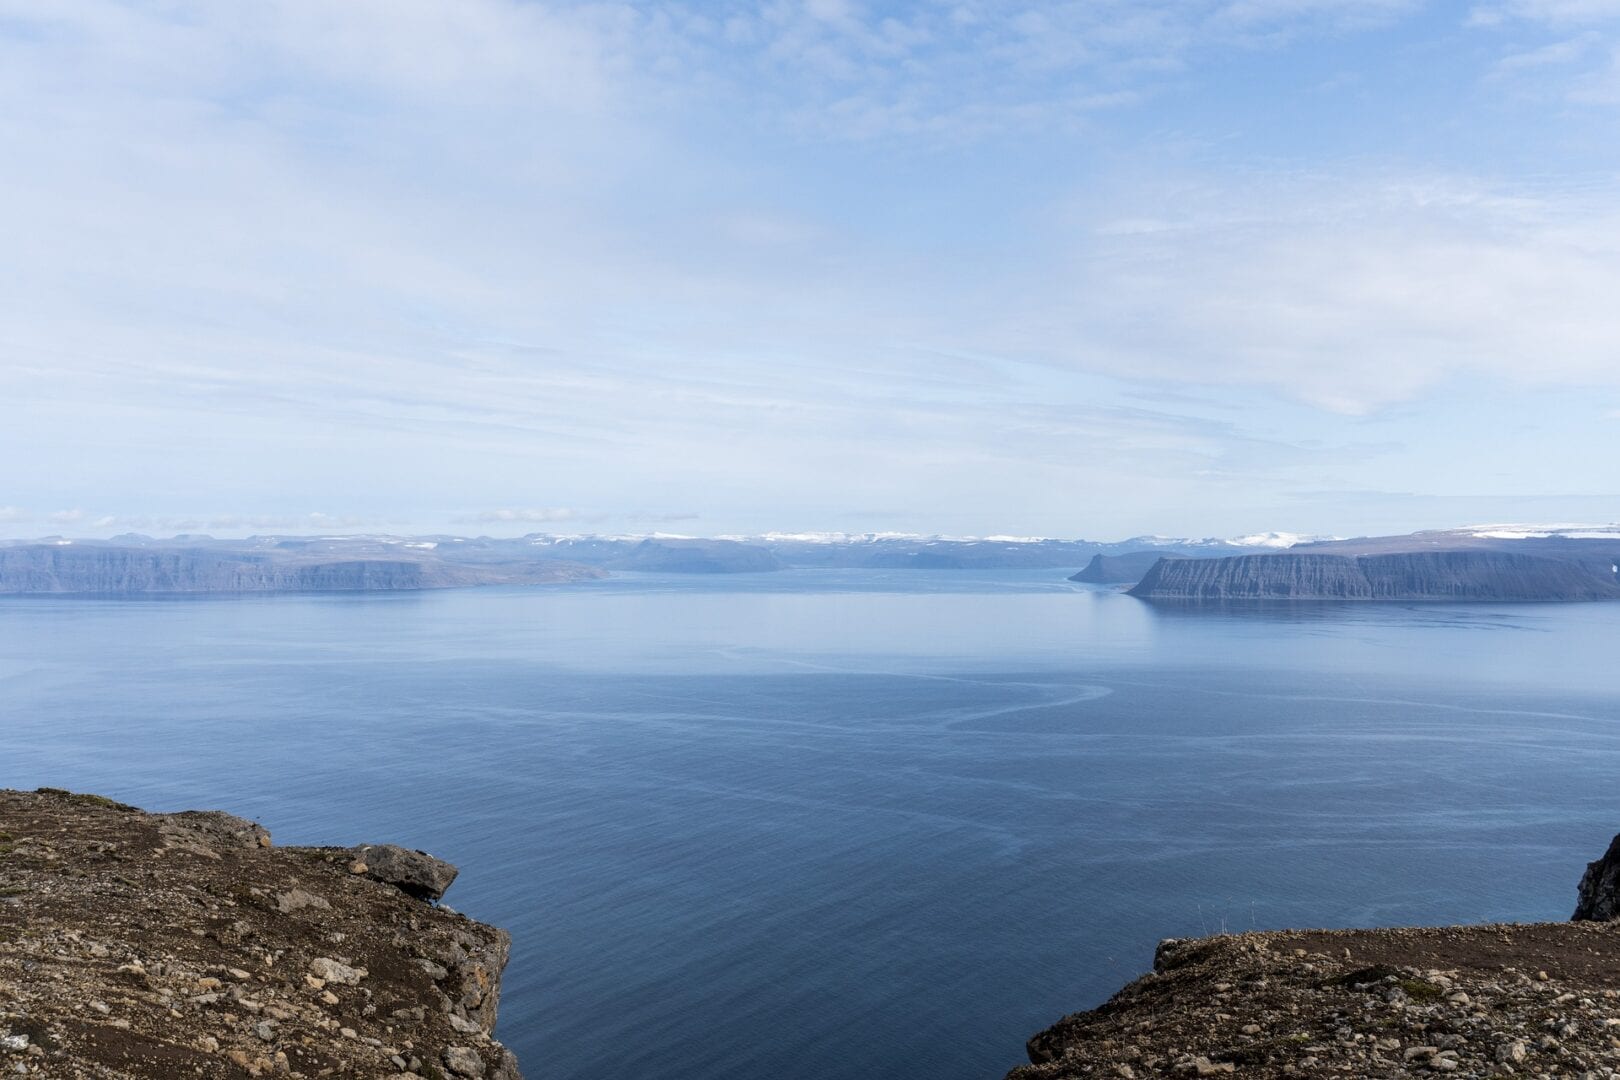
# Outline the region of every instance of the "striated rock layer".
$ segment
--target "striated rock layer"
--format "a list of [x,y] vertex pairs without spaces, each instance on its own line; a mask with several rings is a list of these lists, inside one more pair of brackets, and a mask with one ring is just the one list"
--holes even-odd
[[1413,929],[1273,932],[1162,942],[1151,974],[1136,980],[1100,1008],[1068,1016],[1027,1043],[1030,1064],[1013,1070],[1006,1080],[1079,1080],[1083,1078],[1306,1077],[1615,1077],[1620,1070],[1620,926],[1610,921]]
[[493,1036],[509,937],[503,932],[417,898],[449,885],[455,869],[422,853],[381,846],[347,849],[276,848],[264,828],[224,813],[149,814],[102,798],[43,789],[37,792],[0,791],[0,1074],[98,1080],[421,1075],[436,1080],[520,1080],[517,1061]]
[[1212,559],[1164,559],[1155,564],[1129,593],[1136,597],[1159,600],[1300,600],[1574,601],[1620,599],[1620,585],[1610,558],[1565,558],[1489,550],[1454,550],[1372,554],[1276,553]]
[[601,570],[567,563],[466,564],[450,562],[433,553],[347,558],[279,551],[255,552],[224,552],[193,548],[160,549],[98,545],[47,545],[0,546],[0,595],[162,596],[219,593],[405,591],[501,584],[541,584],[604,576]]

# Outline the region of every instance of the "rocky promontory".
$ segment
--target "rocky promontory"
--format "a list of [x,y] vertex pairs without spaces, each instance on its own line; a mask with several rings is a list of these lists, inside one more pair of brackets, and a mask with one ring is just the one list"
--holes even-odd
[[1161,943],[1150,972],[1095,1010],[1068,1016],[1028,1042],[1030,1064],[1011,1071],[1007,1080],[1078,1080],[1082,1078],[1257,1077],[1417,1077],[1450,1074],[1460,1077],[1613,1077],[1620,1063],[1620,925],[1584,922],[1406,929],[1255,933]]
[[1083,569],[1069,577],[1070,581],[1097,584],[1135,584],[1165,556],[1158,551],[1140,551],[1114,555],[1096,554]]
[[386,844],[337,849],[276,847],[263,827],[218,811],[151,814],[100,797],[43,789],[36,792],[0,791],[0,1074],[117,1080],[418,1076],[435,1080],[521,1080],[515,1057],[493,1037],[503,969],[511,947],[507,934],[434,904],[456,874],[452,866],[425,854]]
[[1150,973],[1134,981],[1100,1007],[1066,1017],[1027,1043],[1030,1064],[1009,1072],[1007,1080],[1079,1080],[1087,1078],[1255,1077],[1525,1077],[1609,1080],[1620,1076],[1620,894],[1620,836],[1603,857],[1587,866],[1571,922],[1385,929],[1280,931],[1161,941]]

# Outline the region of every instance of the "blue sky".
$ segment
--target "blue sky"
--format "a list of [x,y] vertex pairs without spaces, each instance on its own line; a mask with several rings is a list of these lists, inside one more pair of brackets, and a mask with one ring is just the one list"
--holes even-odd
[[1074,536],[1227,535],[1265,529],[1352,534],[1503,520],[1620,520],[1613,451],[1620,446],[1620,0],[1245,0],[555,3],[502,0],[269,0],[255,4],[0,0],[0,387],[9,406],[0,434],[0,532],[17,535],[198,531],[753,532],[775,529]]

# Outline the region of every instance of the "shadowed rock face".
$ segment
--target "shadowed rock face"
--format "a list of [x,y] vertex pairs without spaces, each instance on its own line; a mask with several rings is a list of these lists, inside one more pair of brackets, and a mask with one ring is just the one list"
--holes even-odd
[[1455,550],[1362,555],[1276,553],[1203,560],[1160,560],[1131,591],[1131,595],[1148,599],[1193,600],[1314,599],[1355,600],[1531,601],[1620,599],[1620,586],[1607,566],[1586,558],[1562,558],[1487,550]]
[[1601,859],[1589,863],[1578,887],[1578,902],[1572,920],[1593,920],[1610,921],[1620,917],[1620,836],[1616,836]]
[[1097,554],[1084,569],[1071,576],[1068,580],[1088,583],[1113,584],[1136,583],[1164,557],[1160,552],[1133,552],[1114,556]]

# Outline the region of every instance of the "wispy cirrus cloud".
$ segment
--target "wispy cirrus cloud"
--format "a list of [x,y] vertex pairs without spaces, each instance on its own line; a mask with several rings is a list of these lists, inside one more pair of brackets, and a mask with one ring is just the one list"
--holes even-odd
[[1013,0],[960,0],[949,5],[920,0],[881,4],[851,0],[782,3],[775,0],[730,0],[720,4],[659,6],[655,17],[643,13],[637,40],[656,55],[658,65],[683,72],[694,86],[731,89],[766,106],[755,119],[768,124],[785,123],[805,135],[863,140],[894,136],[953,141],[1023,131],[1087,128],[1090,114],[1137,104],[1208,52],[1275,48],[1300,38],[1345,33],[1382,25],[1420,8],[1421,0],[1142,0],[1104,3],[1064,2],[1033,6]]
[[1504,51],[1492,74],[1523,90],[1560,99],[1577,105],[1602,107],[1620,104],[1620,4],[1615,0],[1512,0],[1475,7],[1470,13],[1468,25],[1500,34]]
[[1516,20],[1550,24],[1556,26],[1573,26],[1620,20],[1620,3],[1615,0],[1500,0],[1496,2],[1476,5],[1469,14],[1468,20],[1472,25],[1496,26]]

